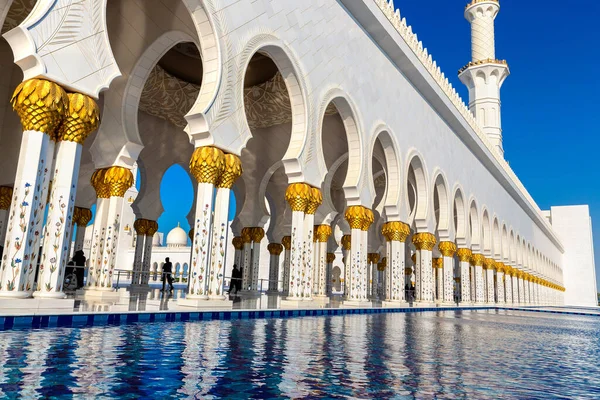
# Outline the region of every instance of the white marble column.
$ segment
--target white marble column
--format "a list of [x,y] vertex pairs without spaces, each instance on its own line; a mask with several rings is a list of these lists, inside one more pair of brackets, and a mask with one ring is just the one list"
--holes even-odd
[[438,247],[443,259],[443,287],[442,291],[443,295],[443,302],[451,305],[454,301],[454,255],[457,251],[457,247],[455,243],[447,241],[438,243]]
[[[143,258],[141,268],[142,272],[140,282],[143,285],[148,285],[150,277],[151,263],[152,257],[153,243],[153,239],[159,227],[157,221],[147,220],[147,228],[144,241],[143,254]],[[162,282],[162,276],[158,276],[157,279]]]
[[485,257],[481,254],[473,254],[471,258],[471,264],[474,269],[475,291],[475,301],[478,305],[484,303],[484,287],[483,268],[483,264]]
[[382,226],[382,233],[386,240],[386,258],[387,264],[385,272],[386,276],[385,283],[385,291],[383,307],[393,306],[399,303],[405,302],[405,242],[410,232],[409,226],[403,222],[397,221],[389,221]]
[[485,296],[484,301],[489,304],[495,304],[495,299],[496,291],[494,283],[495,261],[491,258],[485,258],[483,266],[484,270],[484,275],[485,283],[484,281],[485,292]]
[[496,262],[496,287],[497,299],[499,304],[505,304],[507,301],[505,295],[504,273],[505,269],[503,264]]
[[303,273],[304,277],[301,282],[304,300],[312,300],[313,291],[316,284],[313,280],[313,274],[315,267],[314,243],[313,238],[315,234],[314,215],[322,202],[322,195],[319,189],[315,188],[311,188],[307,206],[306,205],[304,220],[304,240],[303,263]]
[[279,273],[280,255],[283,250],[283,246],[278,243],[270,243],[267,247],[270,254],[269,280],[268,291],[271,293],[278,293],[278,281]]
[[71,238],[73,212],[77,187],[83,142],[92,131],[96,130],[99,124],[99,109],[94,100],[87,96],[77,93],[68,93],[69,105],[68,113],[58,131],[54,157],[55,161],[51,177],[52,185],[49,202],[44,241],[40,263],[37,290],[33,295],[40,298],[66,298],[62,290],[66,265],[68,261]]
[[327,253],[326,259],[327,263],[326,268],[327,268],[326,275],[326,283],[325,281],[326,289],[326,295],[331,295],[333,291],[332,273],[333,267],[333,261],[334,263],[336,257],[335,253]]
[[244,244],[242,239],[241,236],[237,236],[232,239],[232,243],[233,245],[235,250],[234,255],[234,264],[238,266],[239,269],[242,265],[242,252]]
[[[328,225],[319,225],[315,227],[315,238],[316,240],[315,245],[317,249],[315,268],[317,271],[316,276],[318,280],[314,283],[316,287],[315,293],[317,298],[327,298],[328,294],[328,283],[330,278],[328,272],[330,268],[329,256],[327,252],[327,243],[329,238],[332,233],[332,228]],[[335,255],[333,255],[334,259]]]
[[251,279],[250,285],[252,291],[259,291],[259,278],[260,264],[261,242],[265,235],[264,229],[260,227],[252,227],[251,230],[252,245],[251,258],[252,271],[250,279]]
[[49,183],[52,170],[56,132],[65,116],[69,103],[67,95],[61,87],[51,82],[39,79],[31,79],[21,83],[16,89],[11,99],[11,104],[21,120],[23,131],[11,204],[6,225],[5,245],[0,271],[0,297],[25,298],[31,296],[35,274],[45,208]]
[[351,280],[347,300],[343,301],[345,306],[368,306],[371,304],[367,298],[367,234],[369,227],[373,221],[372,215],[372,211],[362,206],[351,206],[346,209],[345,217],[348,222],[351,229],[351,247],[348,258],[350,258],[350,276]]
[[513,301],[512,282],[511,271],[511,267],[504,264],[503,263],[504,269],[504,284],[506,303],[512,305]]
[[291,244],[291,236],[284,236],[282,239],[282,244],[284,248],[283,274],[282,280],[283,282],[283,293],[286,297],[289,293],[290,273],[290,266]]
[[432,261],[433,268],[432,272],[434,275],[434,282],[435,294],[434,299],[436,303],[443,302],[443,289],[444,291],[443,282],[443,257],[433,258]]
[[459,248],[457,251],[457,256],[459,260],[459,266],[461,283],[460,298],[460,303],[463,305],[472,301],[470,296],[471,292],[470,266],[470,262],[472,255],[472,251],[467,248]]
[[521,303],[521,290],[518,277],[518,271],[515,269],[512,275],[512,280],[511,284],[512,284],[513,299],[513,303],[517,304]]
[[4,248],[4,241],[5,239],[8,220],[8,216],[12,198],[13,191],[12,187],[0,186],[0,243]]
[[[141,275],[143,259],[145,241],[148,224],[146,219],[137,219],[134,223],[134,228],[136,232],[136,238],[134,254],[133,270],[134,272],[133,278],[132,285],[136,285],[141,283]],[[152,238],[149,239],[152,241]]]
[[525,273],[523,276],[522,282],[524,295],[524,303],[528,304],[529,305],[531,301],[530,300],[530,294],[529,279],[529,275]]
[[211,265],[209,273],[208,292],[209,298],[215,300],[226,300],[224,293],[224,289],[227,249],[228,245],[229,223],[228,219],[230,202],[231,190],[235,182],[242,175],[242,165],[239,157],[232,154],[224,154],[224,166],[222,172],[216,182],[216,192],[214,218],[212,229],[213,234],[211,245]]
[[94,296],[96,292],[104,292],[113,291],[112,284],[112,278],[118,252],[119,236],[121,229],[121,215],[124,200],[123,196],[133,183],[134,179],[130,170],[122,167],[115,166],[95,171],[92,177],[92,185],[96,190],[98,199],[96,209],[90,266],[88,274],[88,282],[86,295]]
[[430,304],[434,302],[433,271],[432,254],[432,250],[436,243],[435,235],[425,232],[414,234],[412,241],[416,248],[416,283],[415,288],[416,296],[416,300],[421,303]]
[[380,255],[377,253],[368,253],[367,258],[368,267],[367,271],[368,275],[367,280],[368,284],[367,291],[367,298],[373,300],[377,300],[377,295],[378,273],[377,269],[380,259]]
[[350,261],[351,239],[351,235],[343,235],[341,240],[343,259],[342,261],[344,266],[343,282],[344,284],[343,288],[344,294],[344,298],[348,297],[350,282],[351,281],[350,276]]
[[247,227],[242,229],[241,234],[243,245],[241,256],[242,274],[242,290],[245,291],[249,290],[251,286],[252,276],[252,241],[251,228]]
[[303,263],[304,260],[303,253],[305,237],[304,231],[305,223],[305,213],[311,194],[311,187],[303,183],[295,183],[288,186],[285,196],[288,203],[292,211],[292,222],[290,244],[290,258],[289,279],[288,294],[286,300],[292,303],[302,301],[304,297],[304,287],[302,283],[303,279],[302,274],[304,272]]
[[212,233],[213,226],[212,222],[215,186],[225,167],[225,157],[222,151],[214,147],[206,146],[196,148],[190,160],[190,171],[197,181],[197,198],[195,207],[194,236],[192,243],[192,261],[190,267],[190,282],[186,300],[196,301],[208,299],[208,275],[211,263],[210,256]]
[[79,208],[79,218],[77,224],[76,236],[74,246],[74,252],[78,251],[83,250],[86,229],[88,225],[92,218],[92,213],[90,209],[84,208]]

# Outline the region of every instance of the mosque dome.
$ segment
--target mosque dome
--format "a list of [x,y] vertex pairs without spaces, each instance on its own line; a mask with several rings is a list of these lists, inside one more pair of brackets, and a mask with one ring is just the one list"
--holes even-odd
[[167,247],[183,247],[187,246],[188,235],[186,233],[180,226],[178,222],[178,226],[173,229],[168,233],[166,241]]
[[161,238],[159,232],[156,232],[153,237],[152,244],[153,247],[160,247],[161,245]]

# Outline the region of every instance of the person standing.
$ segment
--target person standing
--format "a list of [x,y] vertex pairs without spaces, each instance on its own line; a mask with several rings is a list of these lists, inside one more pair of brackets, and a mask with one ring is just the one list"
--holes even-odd
[[83,250],[77,250],[74,255],[73,260],[75,267],[75,274],[77,278],[77,287],[78,289],[84,286],[84,272],[85,268],[86,260]]
[[172,292],[174,288],[173,285],[173,279],[171,275],[172,273],[172,264],[168,256],[166,259],[165,257],[165,264],[163,265],[162,272],[162,290],[164,293],[165,289],[165,282],[167,281],[170,287],[170,291]]

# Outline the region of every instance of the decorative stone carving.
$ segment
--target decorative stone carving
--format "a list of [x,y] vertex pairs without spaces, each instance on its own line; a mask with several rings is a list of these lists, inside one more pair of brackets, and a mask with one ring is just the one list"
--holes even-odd
[[43,78],[56,82],[70,91],[82,93],[97,99],[100,92],[108,87],[114,78],[120,76],[120,72],[112,52],[106,28],[106,0],[64,0],[60,1],[50,0],[38,0],[32,11],[20,25],[7,32],[4,36],[13,50],[15,61],[23,70],[24,80],[35,78]]

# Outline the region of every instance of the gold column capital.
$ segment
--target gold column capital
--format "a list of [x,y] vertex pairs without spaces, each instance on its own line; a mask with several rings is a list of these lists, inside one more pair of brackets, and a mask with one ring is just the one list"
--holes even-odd
[[147,225],[146,236],[153,237],[158,230],[159,228],[157,221],[147,220]]
[[69,106],[69,99],[62,87],[55,83],[47,80],[34,78],[24,81],[18,85],[13,94],[10,101],[13,109],[19,117],[24,131],[36,131],[45,133],[55,139],[55,135],[64,118]]
[[375,264],[379,262],[380,256],[378,253],[368,253],[367,255],[367,259],[368,263],[375,263]]
[[309,202],[312,195],[312,188],[308,184],[304,183],[295,183],[288,185],[286,191],[285,198],[289,205],[292,211],[301,212],[305,212]]
[[386,239],[388,241],[394,241],[405,242],[407,237],[410,233],[410,229],[408,225],[402,222],[398,221],[390,221],[385,223],[382,227],[382,234]]
[[267,247],[268,250],[271,255],[280,255],[283,250],[283,248],[282,244],[276,243],[269,243]]
[[411,255],[411,261],[414,263],[412,264],[416,264],[416,252]]
[[215,185],[225,168],[225,155],[220,149],[210,146],[204,146],[195,149],[190,160],[189,167],[190,171],[198,183],[206,183]]
[[433,234],[426,232],[421,232],[423,233],[418,233],[414,235],[412,241],[415,246],[418,250],[424,250],[431,251],[437,242],[435,237]]
[[496,261],[495,264],[495,268],[497,272],[502,273],[506,271],[506,267],[504,263]]
[[237,236],[232,239],[232,244],[236,250],[240,250],[242,249],[244,245],[244,241],[242,237],[241,236]]
[[458,258],[460,262],[470,262],[471,256],[472,256],[472,252],[470,249],[466,248],[459,248],[456,253]]
[[131,170],[123,167],[117,166],[113,166],[105,169],[104,180],[104,184],[107,185],[110,197],[123,197],[126,192],[133,184],[134,179]]
[[216,187],[226,189],[231,189],[236,180],[241,176],[244,171],[242,167],[242,161],[239,157],[234,154],[225,154],[223,160],[223,170],[219,176],[216,182]]
[[256,243],[260,243],[264,237],[265,235],[264,229],[260,227],[252,227],[250,233],[252,240],[252,242]]
[[405,267],[404,272],[404,273],[406,276],[410,276],[412,273],[412,268],[408,267]]
[[441,253],[443,257],[453,257],[457,250],[457,247],[455,243],[448,241],[443,241],[438,244],[438,248]]
[[484,269],[489,270],[489,269],[494,270],[496,266],[496,263],[494,259],[490,258],[484,258],[483,267]]
[[93,186],[96,192],[96,197],[99,198],[106,198],[104,199],[110,198],[110,191],[108,187],[104,181],[104,177],[106,173],[106,169],[98,169],[93,172],[90,181],[91,185]]
[[236,180],[242,175],[243,171],[242,165],[240,157],[233,154],[224,154],[223,165],[223,169],[217,180],[215,184],[217,188],[222,188],[231,189]]
[[368,231],[370,226],[374,221],[374,214],[372,210],[368,208],[364,208],[364,218],[363,218],[361,230],[364,231]]
[[193,239],[195,232],[195,228],[192,227],[188,232],[188,237],[193,243]]
[[377,267],[378,271],[385,271],[385,270],[387,266],[387,258],[385,257],[384,256],[378,264]]
[[78,222],[80,218],[80,208],[75,206],[73,209],[72,220],[72,226],[75,226]]
[[13,189],[12,187],[4,186],[0,186],[0,210],[9,210],[11,203],[13,193]]
[[291,250],[291,236],[284,236],[281,241],[282,244],[287,251]]
[[336,257],[334,253],[327,253],[327,255],[326,262],[330,264],[331,263],[334,261]]
[[242,229],[241,233],[241,237],[243,241],[244,244],[251,243],[252,241],[252,228],[248,227],[246,227]]
[[351,250],[351,235],[343,235],[341,239],[341,243],[344,250]]
[[306,207],[305,213],[310,215],[314,215],[316,212],[319,206],[322,204],[323,198],[321,191],[317,188],[311,187],[310,190],[310,194]]
[[137,219],[134,223],[134,228],[135,230],[137,235],[146,235],[149,225],[148,223],[149,221],[145,219]]
[[67,112],[62,124],[59,128],[56,135],[58,140],[74,142],[82,145],[89,134],[98,128],[100,121],[100,111],[95,101],[91,98],[83,94],[77,93],[68,93],[69,104]]
[[351,229],[358,229],[362,230],[363,224],[363,219],[365,219],[365,208],[362,206],[348,206],[345,212],[345,218],[349,224]]
[[332,228],[328,225],[315,225],[314,228],[314,237],[317,242],[327,242],[329,238],[332,233]]
[[438,257],[440,258],[433,258],[432,261],[433,268],[443,269],[443,257]]
[[476,254],[472,254],[470,261],[471,265],[476,266],[483,266],[483,265],[485,258],[483,254],[475,253]]
[[78,227],[86,227],[91,220],[92,218],[92,212],[90,209],[86,208],[79,208],[78,206],[79,210],[79,217],[77,223]]

